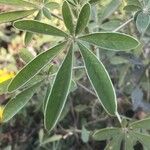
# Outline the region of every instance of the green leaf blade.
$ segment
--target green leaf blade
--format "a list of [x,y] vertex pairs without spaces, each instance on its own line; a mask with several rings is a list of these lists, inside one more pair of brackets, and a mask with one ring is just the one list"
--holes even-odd
[[73,18],[71,10],[67,1],[64,1],[62,8],[62,13],[64,22],[66,27],[70,32],[72,35],[74,32],[74,27]]
[[[34,34],[30,32],[26,32],[25,34],[24,43],[26,46],[31,42],[33,35]],[[35,17],[34,20],[41,20],[42,16],[42,11],[40,10]]]
[[118,134],[113,136],[111,141],[109,141],[105,149],[106,150],[111,150],[109,149],[116,150],[120,150],[122,141],[123,139],[123,134],[122,133],[118,133]]
[[16,11],[6,12],[0,13],[0,23],[4,23],[14,21],[28,16],[32,14],[37,10],[35,9],[31,9],[33,10],[24,10]]
[[24,20],[20,21],[16,21],[14,24],[15,27],[21,30],[35,33],[50,35],[63,37],[67,37],[68,35],[66,33],[55,27],[44,23],[38,22],[40,21],[30,20]]
[[124,141],[125,139],[125,144],[124,147],[125,145],[125,150],[134,150],[134,146],[137,141],[136,141],[132,132],[127,133],[129,134],[125,134]]
[[9,121],[12,117],[16,115],[28,102],[32,97],[36,91],[36,89],[41,85],[41,81],[40,83],[38,83],[31,87],[25,90],[20,93],[14,98],[7,103],[4,109],[3,116],[3,117],[2,121],[5,122]]
[[130,124],[130,127],[135,129],[138,128],[145,129],[149,130],[150,128],[150,118],[148,118],[134,122]]
[[43,6],[43,10],[42,8],[44,16],[48,19],[51,20],[51,16],[52,18],[51,13],[48,8],[44,7]]
[[27,64],[23,69],[18,72],[18,73],[14,78],[9,85],[8,90],[10,92],[11,92],[17,89],[22,86],[35,76],[35,75],[39,73],[41,69],[42,69],[57,55],[64,46],[66,42],[64,42],[40,54],[34,59]]
[[136,139],[138,141],[144,146],[148,148],[150,147],[150,136],[149,135],[138,132],[132,132],[133,136],[134,134],[134,139]]
[[87,35],[80,37],[79,38],[79,39],[96,45],[103,49],[115,51],[128,51],[132,49],[135,49],[139,44],[139,42],[134,38],[128,35],[120,33],[105,32],[101,32],[99,33],[95,33]]
[[142,10],[142,6],[139,0],[127,0],[127,5],[133,5],[141,8]]
[[109,4],[108,2],[108,5],[104,7],[99,15],[99,18],[102,23],[105,19],[106,19],[110,17],[117,9],[121,3],[121,1],[119,0],[112,0],[112,2],[111,0]]
[[7,87],[10,83],[12,79],[10,79],[5,81],[1,83],[0,84],[0,95],[8,93],[7,92]]
[[91,9],[90,4],[88,3],[86,4],[85,4],[81,10],[81,11],[78,18],[76,28],[75,34],[77,35],[83,31],[87,25],[90,17]]
[[30,51],[29,53],[29,50],[24,48],[20,50],[19,55],[24,62],[27,63],[31,61],[33,58],[34,60],[34,57]]
[[94,4],[99,2],[99,0],[89,0],[90,5],[91,4]]
[[106,128],[98,130],[93,134],[92,138],[93,136],[94,140],[99,141],[111,139],[113,137],[120,134],[121,133],[119,128]]
[[32,7],[36,8],[37,6],[34,4],[33,3],[21,0],[0,0],[0,4],[8,5],[17,6],[28,7]]
[[137,17],[136,22],[136,26],[139,32],[143,34],[144,34],[150,23],[150,16],[147,14],[142,13],[144,12],[140,12]]
[[50,92],[50,94],[47,100],[44,117],[44,121],[45,127],[48,131],[51,131],[55,126],[59,119],[63,109],[66,102],[66,101],[70,87],[72,74],[72,52],[72,47],[71,47],[68,52],[68,53],[61,66],[56,76],[54,83]]
[[107,71],[106,70],[104,66],[91,51],[81,44],[79,44],[79,47],[86,67],[86,71],[90,80],[91,83],[97,95],[99,100],[103,107],[106,111],[108,114],[112,115],[116,115],[117,113],[117,103],[115,91],[112,83]]

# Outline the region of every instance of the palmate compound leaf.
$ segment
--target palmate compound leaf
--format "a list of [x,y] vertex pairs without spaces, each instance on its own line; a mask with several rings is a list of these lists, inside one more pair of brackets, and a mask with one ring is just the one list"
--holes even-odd
[[117,103],[115,91],[112,83],[107,71],[106,70],[103,64],[97,58],[92,52],[83,45],[80,43],[78,43],[82,56],[84,60],[85,65],[87,74],[94,89],[97,95],[99,100],[103,107],[106,111],[108,114],[113,115],[117,115]]
[[0,4],[9,5],[17,6],[26,7],[32,7],[36,8],[37,6],[34,4],[33,3],[22,0],[0,0]]
[[71,34],[74,33],[74,29],[73,16],[71,10],[67,1],[64,1],[62,8],[62,13],[64,22],[67,29],[69,30]]
[[82,7],[82,8],[78,18],[75,32],[76,35],[80,34],[85,28],[88,23],[90,17],[91,9],[90,4],[88,3],[86,4]]
[[150,118],[148,118],[134,122],[129,125],[130,128],[136,129],[140,128],[138,129],[145,129],[150,130]]
[[139,42],[134,38],[128,35],[121,33],[104,32],[100,32],[98,33],[94,33],[79,37],[79,39],[96,45],[103,49],[115,51],[128,51],[136,48],[139,44]]
[[21,69],[11,82],[8,87],[8,91],[11,92],[17,89],[22,86],[26,83],[42,70],[58,53],[63,49],[66,43],[67,42],[62,42],[64,43],[61,43],[44,52],[40,54],[26,65],[23,69]]
[[21,30],[35,33],[50,35],[63,37],[67,37],[68,35],[68,34],[55,27],[48,24],[42,23],[38,21],[32,20],[23,20],[19,21],[16,21],[14,24],[15,27]]
[[8,121],[22,109],[28,102],[32,97],[36,91],[36,89],[41,85],[41,81],[40,83],[38,83],[27,89],[26,89],[18,94],[18,95],[9,101],[4,108],[2,122],[6,122]]
[[0,13],[0,23],[4,23],[14,21],[28,16],[32,14],[37,10],[35,9],[31,9],[33,10],[23,10],[13,11]]
[[49,131],[50,131],[54,128],[58,121],[62,112],[67,99],[68,94],[70,87],[72,75],[72,71],[73,57],[73,50],[72,46],[71,46],[68,51],[68,53],[62,64],[59,69],[56,76],[52,87],[47,98],[48,98],[46,104],[44,114],[44,120],[45,128]]

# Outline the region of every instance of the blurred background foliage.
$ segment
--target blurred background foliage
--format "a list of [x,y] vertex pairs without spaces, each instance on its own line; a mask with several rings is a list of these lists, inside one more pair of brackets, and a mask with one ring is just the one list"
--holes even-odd
[[[79,150],[103,150],[106,144],[106,141],[99,142],[93,141],[90,137],[89,132],[98,128],[102,128],[112,126],[116,126],[118,123],[116,119],[108,116],[99,104],[93,91],[86,75],[84,69],[76,67],[82,65],[81,57],[79,52],[75,50],[75,57],[79,59],[75,62],[76,65],[74,69],[74,81],[72,81],[71,94],[70,92],[69,100],[65,108],[58,125],[52,133],[48,134],[43,128],[43,110],[42,103],[44,99],[44,94],[47,88],[46,83],[39,91],[21,112],[14,117],[8,124],[0,124],[0,150]],[[142,44],[137,49],[130,52],[107,52],[106,50],[95,48],[100,54],[100,58],[105,65],[110,75],[116,90],[117,96],[119,113],[129,119],[142,119],[149,115],[150,111],[150,84],[149,69],[150,47],[150,25],[144,35],[140,34],[137,29],[133,20],[123,28],[120,31],[134,36],[140,40]],[[3,94],[6,89],[2,86],[20,70],[24,66],[26,62],[22,54],[27,51],[34,56],[54,45],[60,38],[40,35],[34,35],[33,39],[29,45],[24,49],[24,43],[23,39],[26,33],[13,28],[12,23],[0,24],[0,96],[0,105],[5,105],[13,95],[11,94]],[[127,1],[111,0],[99,0],[96,5],[92,4],[92,14],[88,30],[92,32],[95,31],[112,31],[114,30],[133,16],[134,12],[123,8],[127,5]],[[49,8],[52,13],[57,16],[52,16],[48,19],[43,16],[41,21],[56,26],[62,30],[66,30],[62,20],[56,18],[61,16],[61,10],[62,0],[50,0],[54,3]],[[62,52],[58,57],[54,59],[52,66],[52,72],[55,73],[64,55]],[[0,5],[0,12],[4,12],[10,10],[14,10],[14,7],[6,5]],[[138,142],[134,149],[142,149],[142,147]],[[41,0],[31,0],[36,3],[41,3]],[[27,18],[30,19],[34,17],[32,16]]]

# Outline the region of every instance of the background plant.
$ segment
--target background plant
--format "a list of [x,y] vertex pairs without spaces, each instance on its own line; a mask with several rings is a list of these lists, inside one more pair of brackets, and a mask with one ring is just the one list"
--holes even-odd
[[[140,122],[128,124],[129,119],[119,116],[117,109],[117,100],[115,91],[109,76],[104,66],[100,60],[101,54],[100,56],[99,48],[104,51],[109,50],[111,54],[123,51],[129,52],[130,50],[135,49],[139,46],[139,42],[134,38],[128,35],[121,33],[116,33],[121,29],[130,23],[134,17],[137,28],[143,37],[146,30],[149,24],[143,20],[141,24],[139,17],[146,18],[145,20],[147,20],[148,13],[145,14],[145,5],[143,5],[137,1],[138,6],[140,10],[130,19],[122,25],[108,32],[100,30],[101,26],[104,29],[109,27],[109,22],[103,23],[104,20],[120,5],[119,1],[111,1],[105,9],[103,9],[99,17],[93,21],[97,23],[100,17],[100,26],[96,26],[96,28],[91,28],[88,24],[89,20],[92,21],[91,12],[91,5],[85,1],[65,1],[62,6],[62,16],[65,25],[68,31],[63,31],[49,24],[48,24],[33,20],[21,20],[14,22],[14,26],[19,29],[25,31],[29,34],[31,40],[32,34],[30,33],[37,33],[63,37],[60,42],[59,42],[53,47],[48,50],[41,53],[36,57],[32,59],[32,55],[26,51],[24,51],[22,57],[27,63],[9,84],[7,81],[8,87],[8,91],[16,95],[14,98],[7,103],[3,112],[3,116],[2,121],[5,122],[11,119],[29,100],[33,96],[35,91],[38,87],[46,84],[48,88],[43,102],[44,122],[46,128],[49,132],[54,128],[60,119],[68,95],[70,90],[70,85],[76,86],[74,81],[75,75],[71,73],[75,73],[74,68],[81,69],[85,67],[86,72],[96,94],[96,96],[105,110],[109,115],[116,116],[119,121],[115,126],[119,128],[104,129],[94,132],[93,136],[95,140],[103,140],[107,139],[109,141],[106,149],[119,149],[123,140],[125,144],[123,146],[126,150],[126,145],[130,144],[130,148],[133,149],[133,147],[136,143],[138,141],[143,144],[145,148],[148,147],[149,137],[136,128],[148,129],[149,119],[144,120]],[[54,67],[49,62],[60,53],[61,50],[68,51],[57,72],[53,73],[52,68]],[[77,60],[74,54],[79,49],[85,64],[81,66],[76,66]],[[93,134],[93,131],[89,132],[83,126],[82,135],[83,141],[86,142],[90,134]],[[129,8],[134,5],[129,0],[125,9]],[[120,57],[116,57],[114,60],[120,59],[121,62],[125,60]],[[89,49],[94,50],[96,53],[97,57],[92,53]],[[135,124],[139,125],[140,127],[131,127]],[[122,83],[121,79],[119,85],[121,87],[123,83]],[[50,80],[54,77],[53,84]],[[90,1],[92,4],[98,1]],[[114,22],[115,26],[119,23]],[[110,13],[110,7],[113,11]],[[114,138],[115,134],[118,136]],[[18,17],[13,20],[19,19]],[[87,88],[81,85],[85,89]],[[7,15],[6,20],[7,22]]]

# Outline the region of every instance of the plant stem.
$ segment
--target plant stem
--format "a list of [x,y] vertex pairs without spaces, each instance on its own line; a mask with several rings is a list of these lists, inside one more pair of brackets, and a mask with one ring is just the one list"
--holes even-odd
[[56,18],[62,21],[63,21],[63,18],[62,17],[55,14],[51,12],[51,15]]
[[117,111],[116,116],[118,120],[122,127],[122,121],[120,116],[118,112]]
[[90,90],[86,87],[78,82],[77,81],[77,85],[84,89],[84,90],[88,92],[94,96],[97,97],[95,93],[94,92]]
[[[99,25],[98,20],[97,8],[98,7],[94,6],[95,12],[94,10],[95,14],[95,21],[98,26],[98,23]],[[96,55],[98,59],[99,61],[100,59],[100,49],[98,48],[96,48]],[[97,31],[98,33],[98,28]]]
[[132,21],[133,21],[134,18],[133,17],[131,18],[120,26],[114,30],[113,31],[113,32],[117,32],[118,31],[124,27]]
[[73,67],[73,69],[84,69],[86,67],[84,66],[77,66]]

